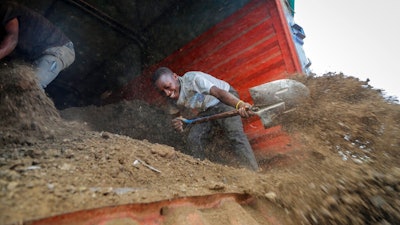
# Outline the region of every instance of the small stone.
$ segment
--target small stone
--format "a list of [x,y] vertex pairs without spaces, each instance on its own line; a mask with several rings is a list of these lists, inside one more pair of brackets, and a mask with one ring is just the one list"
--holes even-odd
[[324,217],[333,218],[333,216],[328,209],[327,209],[323,207],[323,209],[322,207],[320,211],[321,213]]
[[112,135],[108,132],[101,132],[101,137],[105,139],[107,139],[111,138]]
[[53,190],[55,186],[54,184],[50,183],[49,184],[48,182],[47,187],[49,190]]
[[357,164],[363,164],[362,160],[361,160],[357,158],[352,158],[353,162]]
[[354,200],[352,196],[348,195],[343,196],[341,197],[342,201],[348,205],[350,205],[354,204]]
[[327,196],[329,197],[325,198],[324,202],[323,202],[326,207],[336,207],[338,204],[337,200],[332,196]]
[[32,158],[37,158],[43,155],[43,151],[36,149],[30,149],[25,153]]
[[384,181],[387,185],[394,186],[398,183],[399,183],[399,180],[397,179],[392,175],[389,174],[384,177]]
[[396,193],[393,187],[387,185],[383,188],[388,195],[395,195]]
[[379,196],[376,196],[370,197],[370,201],[374,206],[378,208],[382,208],[385,205],[387,205],[387,203],[382,197],[378,195]]
[[87,188],[88,187],[82,186],[78,188],[78,191],[83,192],[87,191],[89,189]]
[[320,186],[320,187],[323,192],[327,194],[329,192],[327,187],[323,185]]
[[265,197],[269,199],[271,201],[275,202],[276,200],[277,195],[276,194],[275,192],[269,192],[265,194]]
[[7,190],[11,191],[15,189],[18,185],[18,183],[14,181],[13,181],[9,183],[8,182],[7,189]]
[[209,187],[210,190],[224,190],[225,189],[225,185],[221,183],[216,183]]
[[67,158],[73,158],[74,156],[74,151],[70,149],[67,149],[63,151],[64,157]]
[[69,170],[73,169],[73,166],[69,164],[65,163],[63,164],[59,167],[61,170]]

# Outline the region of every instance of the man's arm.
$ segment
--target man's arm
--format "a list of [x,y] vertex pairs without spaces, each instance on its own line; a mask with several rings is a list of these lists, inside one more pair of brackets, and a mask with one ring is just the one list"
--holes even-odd
[[1,40],[0,47],[0,59],[2,59],[8,55],[14,50],[17,45],[18,41],[19,29],[19,23],[17,18],[14,18],[9,21],[5,26],[6,35],[5,36],[3,40]]
[[251,115],[248,111],[248,110],[251,106],[251,104],[241,101],[241,100],[232,94],[226,91],[215,86],[212,86],[210,90],[210,94],[217,98],[222,102],[230,106],[234,107],[239,110],[239,114],[243,117],[248,117]]

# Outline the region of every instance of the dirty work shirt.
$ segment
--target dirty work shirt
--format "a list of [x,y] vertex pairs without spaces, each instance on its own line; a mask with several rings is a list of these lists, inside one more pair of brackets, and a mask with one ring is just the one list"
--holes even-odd
[[[19,26],[19,32],[18,43],[16,50],[29,60],[37,59],[46,49],[58,46],[62,46],[70,42],[69,38],[59,29],[38,13],[35,12],[21,5],[19,5],[13,2],[5,2],[0,4],[0,16],[2,27],[14,18],[18,18]],[[5,34],[4,28],[0,28],[1,39],[3,39]]]
[[180,95],[176,103],[178,106],[182,106],[186,108],[193,109],[199,112],[205,111],[209,108],[218,104],[220,101],[209,93],[212,85],[229,92],[230,86],[227,82],[216,78],[208,74],[198,71],[191,71],[186,73],[181,77],[178,78],[180,82],[181,87],[180,91]]

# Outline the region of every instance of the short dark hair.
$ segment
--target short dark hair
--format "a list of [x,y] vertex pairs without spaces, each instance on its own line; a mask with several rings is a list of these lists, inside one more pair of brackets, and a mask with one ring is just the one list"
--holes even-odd
[[152,80],[153,84],[156,83],[156,82],[161,76],[166,75],[173,75],[173,74],[172,70],[166,67],[159,67],[154,73],[152,77]]

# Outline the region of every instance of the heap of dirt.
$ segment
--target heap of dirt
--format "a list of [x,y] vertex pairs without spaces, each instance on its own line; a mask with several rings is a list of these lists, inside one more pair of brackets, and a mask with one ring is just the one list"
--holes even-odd
[[[291,133],[301,134],[304,145],[308,150],[318,161],[311,170],[321,170],[320,174],[313,172],[307,175],[319,175],[315,178],[320,181],[308,183],[310,188],[323,190],[317,198],[301,206],[306,212],[303,214],[311,224],[398,224],[400,220],[399,212],[400,208],[400,187],[399,183],[400,161],[399,149],[400,145],[400,106],[396,97],[383,97],[383,91],[374,89],[366,82],[341,74],[329,73],[321,77],[305,76],[297,78],[311,90],[311,94],[294,113],[283,116],[279,119],[286,130]],[[327,176],[335,177],[335,182],[320,185],[322,180],[327,181]],[[332,164],[323,167],[324,163]],[[333,158],[327,156],[334,153]]]
[[153,143],[158,143],[173,146],[179,149],[184,149],[184,136],[179,134],[172,128],[171,123],[172,117],[160,109],[137,99],[132,101],[122,101],[116,104],[110,104],[102,106],[72,107],[61,111],[61,117],[68,121],[77,121],[84,123],[93,130],[110,132],[116,134],[128,136],[132,138],[141,140],[145,139]]
[[32,68],[28,65],[18,62],[19,63],[3,64],[0,68],[0,108],[1,116],[0,125],[2,128],[0,131],[0,145],[15,143],[16,144],[33,144],[38,140],[51,139],[55,136],[62,124],[60,116],[52,101],[48,98],[43,90],[38,86],[36,77]]
[[[230,163],[222,164],[197,160],[181,152],[184,145],[184,135],[180,135],[171,130],[169,123],[170,117],[158,109],[140,101],[123,102],[99,107],[95,106],[68,109],[58,112],[41,90],[33,87],[30,76],[20,76],[16,82],[9,82],[11,77],[2,81],[0,114],[2,119],[0,131],[2,141],[0,151],[0,220],[2,224],[12,224],[78,210],[131,203],[143,203],[189,196],[199,196],[220,193],[246,193],[272,205],[275,215],[287,224],[400,224],[400,167],[399,162],[400,106],[382,97],[381,93],[358,79],[340,74],[328,74],[321,77],[306,76],[295,78],[309,87],[311,96],[295,111],[279,118],[283,126],[301,145],[294,151],[278,155],[266,162],[277,162],[262,171],[256,172],[234,167]],[[11,67],[4,73],[21,74]]]

